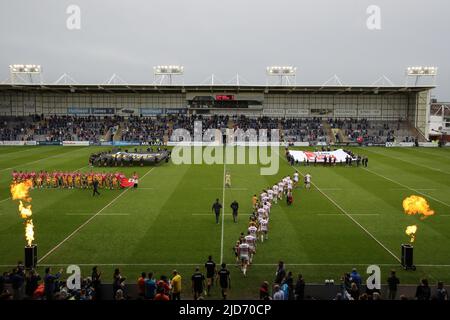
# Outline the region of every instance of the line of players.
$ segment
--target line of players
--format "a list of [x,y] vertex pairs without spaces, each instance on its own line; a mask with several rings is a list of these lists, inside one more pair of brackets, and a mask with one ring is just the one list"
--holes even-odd
[[255,194],[252,198],[253,212],[250,217],[247,232],[247,234],[241,233],[239,239],[236,243],[234,249],[236,260],[236,264],[239,265],[244,276],[246,276],[247,269],[252,264],[254,255],[256,254],[257,245],[258,241],[262,243],[268,239],[271,206],[283,200],[283,196],[286,197],[289,206],[292,202],[292,196],[293,188],[298,185],[299,175],[296,171],[293,176],[293,180],[290,176],[285,176],[282,180],[272,186],[265,189],[260,193],[259,197]]
[[77,171],[73,172],[51,171],[53,172],[43,171],[36,172],[32,171],[30,172],[14,171],[12,173],[13,183],[19,183],[28,180],[32,180],[34,188],[63,188],[72,189],[76,188],[83,189],[89,189],[94,187],[94,181],[98,181],[98,187],[106,189],[121,189],[121,180],[126,177],[123,173],[119,172],[112,173],[80,172]]

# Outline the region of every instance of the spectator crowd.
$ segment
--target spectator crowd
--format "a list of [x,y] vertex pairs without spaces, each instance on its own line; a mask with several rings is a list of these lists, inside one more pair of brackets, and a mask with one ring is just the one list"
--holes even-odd
[[[104,286],[104,275],[98,267],[94,266],[91,271],[90,276],[82,278],[79,288],[75,288],[63,278],[63,268],[56,271],[49,267],[44,269],[44,274],[40,275],[35,269],[26,270],[23,263],[19,261],[15,267],[0,276],[0,300],[122,300],[139,299],[164,301],[186,299],[207,299],[216,290],[226,300],[228,292],[232,292],[230,272],[224,263],[218,268],[210,255],[203,268],[197,267],[189,279],[183,282],[183,275],[176,270],[172,270],[169,276],[163,274],[159,275],[153,272],[143,272],[133,280],[129,280],[124,276],[119,268],[115,269],[108,282],[109,286]],[[334,296],[327,297],[331,300],[380,300],[384,299],[393,300],[434,300],[441,301],[448,300],[448,291],[440,280],[433,288],[426,279],[422,279],[416,288],[414,297],[399,293],[400,280],[393,269],[386,281],[386,292],[368,289],[364,284],[362,277],[354,267],[351,272],[344,273],[339,284],[335,285],[333,279],[325,282],[326,286],[336,286],[338,293]],[[302,274],[294,275],[281,260],[276,268],[275,277],[272,281],[264,281],[252,297],[244,297],[253,299],[268,300],[314,300],[319,299],[308,293],[308,286]],[[242,277],[234,282],[243,281]],[[219,288],[213,289],[218,284]]]
[[93,143],[115,140],[137,142],[158,145],[169,139],[175,129],[185,129],[193,133],[195,121],[201,121],[203,132],[208,129],[218,129],[224,132],[226,128],[247,130],[252,129],[257,131],[261,129],[279,129],[282,140],[288,142],[333,143],[333,136],[323,124],[327,124],[331,129],[338,129],[342,131],[344,141],[339,137],[335,137],[336,142],[345,142],[381,144],[394,141],[411,142],[415,140],[407,123],[400,120],[386,121],[350,118],[346,119],[298,118],[251,117],[245,116],[214,115],[212,116],[178,114],[152,117],[132,116],[128,117],[114,116],[52,116],[46,117],[39,115],[24,117],[0,117],[0,141],[45,141],[49,142],[72,141],[89,141]]

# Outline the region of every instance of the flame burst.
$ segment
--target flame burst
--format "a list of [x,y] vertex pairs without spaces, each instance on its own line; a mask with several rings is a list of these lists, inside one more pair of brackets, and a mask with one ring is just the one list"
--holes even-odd
[[26,205],[28,206],[23,205],[22,201],[20,201],[19,206],[19,211],[22,219],[26,219],[30,218],[32,214],[31,205]]
[[29,191],[32,187],[33,184],[31,180],[26,180],[26,181],[19,183],[12,184],[10,187],[11,194],[13,200],[19,200],[19,211],[21,218],[25,220],[25,236],[28,246],[31,246],[34,239],[34,226],[31,218],[32,214],[31,204],[24,204],[23,201],[29,203],[33,199],[29,195]]
[[31,219],[30,219],[26,221],[25,233],[25,237],[27,241],[28,246],[32,246],[31,245],[34,239],[34,227],[33,223]]
[[425,219],[429,216],[434,215],[434,211],[430,209],[429,205],[426,199],[422,197],[414,195],[413,195],[403,200],[403,206],[405,213],[409,215],[413,215],[417,214],[422,215],[421,219]]
[[31,202],[32,199],[29,195],[29,190],[31,189],[32,185],[32,180],[26,180],[25,182],[12,184],[10,187],[11,194],[12,196],[12,200],[23,200],[27,202]]
[[407,226],[405,233],[410,237],[410,241],[411,243],[415,241],[415,235],[417,231],[418,227],[415,225],[410,225],[412,226]]

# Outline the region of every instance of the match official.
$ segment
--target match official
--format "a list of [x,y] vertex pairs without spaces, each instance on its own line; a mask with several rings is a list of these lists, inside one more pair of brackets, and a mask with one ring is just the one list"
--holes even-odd
[[98,179],[95,178],[93,182],[93,196],[97,195],[95,194],[100,195],[100,193],[98,191],[99,182]]
[[231,204],[232,214],[234,223],[237,223],[239,205],[237,201],[235,199]]
[[212,210],[214,211],[216,219],[216,224],[219,224],[220,211],[222,207],[223,206],[219,203],[219,199],[216,199],[212,206]]

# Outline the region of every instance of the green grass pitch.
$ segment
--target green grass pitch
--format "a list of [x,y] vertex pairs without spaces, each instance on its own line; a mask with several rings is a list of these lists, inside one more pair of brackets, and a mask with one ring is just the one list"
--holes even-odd
[[[197,265],[202,266],[210,253],[218,264],[221,259],[229,264],[232,280],[231,298],[258,298],[258,286],[264,280],[273,281],[277,260],[283,260],[294,274],[302,273],[308,283],[322,283],[326,279],[334,279],[337,284],[342,274],[355,266],[364,277],[367,266],[377,264],[381,267],[383,284],[392,268],[397,270],[402,283],[416,284],[424,276],[433,283],[439,279],[450,283],[450,149],[414,148],[353,148],[353,152],[369,156],[369,169],[340,167],[331,168],[297,166],[299,172],[312,174],[314,186],[310,192],[298,187],[294,194],[294,204],[289,207],[284,203],[272,206],[269,241],[259,244],[254,262],[245,279],[234,265],[233,243],[246,228],[251,206],[251,196],[295,170],[280,158],[280,170],[276,176],[260,176],[258,165],[175,165],[170,163],[155,167],[127,168],[122,170],[128,177],[135,169],[141,177],[139,190],[101,190],[101,196],[93,198],[90,190],[70,190],[48,189],[31,191],[36,242],[38,246],[40,271],[45,266],[61,267],[71,264],[81,265],[84,277],[90,275],[91,265],[98,265],[103,274],[103,282],[111,282],[114,267],[120,267],[129,282],[135,282],[141,271],[168,275],[175,268],[183,275],[184,296],[190,296],[190,277]],[[10,200],[9,188],[12,170],[92,170],[86,166],[89,154],[105,148],[99,147],[4,147],[0,148],[0,271],[7,270],[19,260],[23,260],[24,234],[22,219],[18,215],[17,202]],[[407,225],[415,224],[419,226],[414,252],[417,271],[402,271],[399,262],[401,244],[409,241],[404,232]],[[403,214],[402,199],[413,194],[423,195],[437,214],[425,220]],[[223,224],[216,225],[211,210],[212,203],[217,197],[223,202],[225,210]],[[239,224],[232,223],[230,204],[234,199],[240,203]],[[231,172],[232,188],[223,189],[224,170]],[[219,298],[219,290],[213,289],[213,298]]]

